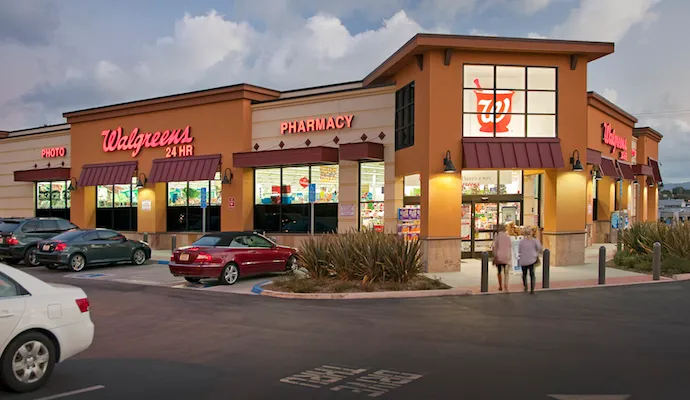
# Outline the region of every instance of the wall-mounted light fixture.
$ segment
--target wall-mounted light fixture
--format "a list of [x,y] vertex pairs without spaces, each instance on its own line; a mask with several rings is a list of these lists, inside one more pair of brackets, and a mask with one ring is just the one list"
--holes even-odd
[[598,181],[602,179],[603,177],[598,167],[596,167],[592,169],[592,174],[594,179]]
[[632,182],[633,185],[638,185],[639,183],[639,181],[635,178]]
[[[136,182],[136,188],[140,189],[144,187],[147,182],[147,178],[145,174],[143,173],[142,173],[138,175]],[[142,178],[143,176],[143,180]]]
[[453,173],[457,172],[457,171],[451,159],[451,154],[450,150],[448,150],[443,161],[444,165],[444,173]]
[[648,187],[654,187],[655,183],[653,179],[649,179]]
[[231,184],[233,178],[233,174],[230,168],[226,168],[224,171],[222,179],[222,184]]
[[76,178],[72,177],[70,178],[70,182],[67,189],[69,191],[74,191],[76,190],[77,182]]
[[573,155],[570,159],[570,162],[572,166],[572,170],[576,172],[581,172],[585,169],[584,168],[580,160],[580,155],[578,150],[574,150]]

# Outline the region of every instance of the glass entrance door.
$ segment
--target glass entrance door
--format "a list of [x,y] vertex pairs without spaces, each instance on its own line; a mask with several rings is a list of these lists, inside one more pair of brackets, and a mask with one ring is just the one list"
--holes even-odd
[[513,223],[517,225],[521,225],[522,213],[522,201],[490,201],[482,199],[467,201],[462,204],[461,236],[462,240],[462,256],[465,258],[471,258],[478,257],[483,251],[492,252],[493,240],[498,224],[504,224]]

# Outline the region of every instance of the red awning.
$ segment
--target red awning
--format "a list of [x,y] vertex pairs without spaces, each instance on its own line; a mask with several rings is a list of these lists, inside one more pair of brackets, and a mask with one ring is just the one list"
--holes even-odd
[[329,147],[309,147],[307,148],[276,150],[261,151],[237,153],[233,153],[233,166],[240,168],[263,167],[293,165],[326,164],[334,164],[339,162],[339,152],[337,148]]
[[19,182],[30,182],[47,181],[66,180],[70,179],[70,168],[59,167],[61,168],[50,168],[26,170],[14,171],[14,181]]
[[210,180],[214,179],[215,174],[218,170],[221,159],[220,153],[215,155],[197,156],[173,158],[165,158],[153,160],[153,164],[148,181],[154,183],[161,182],[180,182]]
[[586,163],[588,164],[595,165],[599,165],[601,162],[601,152],[596,150],[590,149],[588,147],[586,154]]
[[548,139],[485,138],[463,138],[463,169],[485,169],[512,168],[517,169],[540,168],[563,168],[565,164],[558,138]]
[[618,167],[624,179],[633,180],[635,179],[634,171],[633,170],[632,165],[618,161],[617,160]]
[[88,164],[83,166],[78,183],[78,187],[121,184],[131,184],[133,177],[138,165],[135,160],[130,162],[105,163],[101,164]]
[[339,146],[339,159],[343,160],[358,161],[384,161],[384,146],[380,143],[362,142],[360,143],[355,143],[343,144]]
[[636,164],[632,166],[634,174],[644,176],[653,177],[653,169],[649,165],[641,164]]
[[649,158],[649,165],[651,166],[653,174],[653,177],[656,182],[663,182],[660,172],[659,162],[655,159]]
[[600,169],[603,176],[607,176],[613,178],[620,178],[620,173],[613,159],[606,158],[602,157],[601,160]]

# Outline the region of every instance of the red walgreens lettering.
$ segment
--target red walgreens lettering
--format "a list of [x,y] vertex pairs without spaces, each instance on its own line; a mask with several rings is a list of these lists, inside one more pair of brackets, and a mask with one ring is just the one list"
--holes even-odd
[[110,152],[127,150],[131,150],[131,156],[136,157],[140,152],[142,148],[168,147],[173,145],[186,144],[192,143],[193,139],[191,135],[190,125],[183,129],[167,130],[162,132],[158,131],[153,133],[149,132],[144,133],[140,133],[138,128],[134,128],[129,135],[123,135],[123,130],[121,126],[114,130],[106,130],[102,131],[103,141],[102,148],[104,152]]
[[612,146],[611,153],[614,153],[616,149],[627,151],[627,139],[617,135],[615,132],[615,130],[610,123],[603,123],[603,142],[608,145]]

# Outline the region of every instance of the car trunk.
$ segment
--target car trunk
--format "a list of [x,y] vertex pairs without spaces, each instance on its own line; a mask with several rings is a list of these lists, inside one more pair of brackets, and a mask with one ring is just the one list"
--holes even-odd
[[173,250],[173,262],[180,264],[204,264],[218,262],[221,260],[211,255],[216,252],[214,247],[198,246],[190,247]]
[[0,247],[9,247],[6,242],[8,238],[12,237],[14,232],[19,226],[19,221],[7,220],[2,220],[0,223]]

